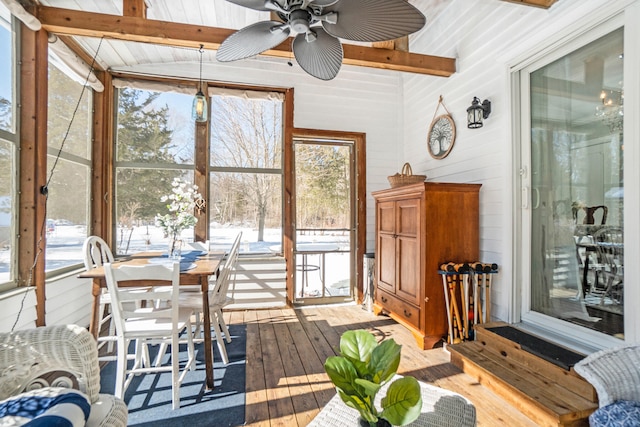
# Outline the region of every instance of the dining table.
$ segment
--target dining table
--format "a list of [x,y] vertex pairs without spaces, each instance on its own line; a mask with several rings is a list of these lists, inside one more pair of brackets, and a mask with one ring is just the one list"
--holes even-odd
[[[188,258],[189,254],[184,254],[181,262],[180,285],[200,285],[202,298],[203,326],[205,331],[211,331],[208,291],[209,287],[209,279],[217,273],[220,262],[225,255],[224,251],[200,251],[192,258]],[[81,273],[76,277],[92,279],[92,297],[93,297],[89,331],[94,337],[98,338],[100,315],[99,310],[102,291],[106,286],[104,267],[100,266]],[[113,264],[116,268],[125,265],[137,266],[161,262],[171,262],[165,253],[159,252],[143,252],[130,255],[116,260]],[[214,385],[213,366],[213,350],[211,333],[204,333],[204,346],[206,377],[206,390],[212,390]],[[129,287],[135,287],[154,286],[153,282],[132,281],[119,283],[120,286]]]

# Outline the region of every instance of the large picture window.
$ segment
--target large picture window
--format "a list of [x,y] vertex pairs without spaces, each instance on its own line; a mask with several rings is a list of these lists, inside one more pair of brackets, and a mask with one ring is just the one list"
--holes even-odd
[[0,55],[3,59],[0,63],[0,289],[2,284],[10,286],[14,277],[15,257],[15,238],[14,225],[15,213],[14,208],[16,204],[15,200],[16,152],[17,136],[15,132],[15,79],[16,59],[15,48],[16,44],[15,29],[11,15],[4,5],[0,3]]
[[[168,214],[167,203],[162,197],[171,194],[173,178],[180,178],[186,182],[193,182],[194,158],[194,124],[191,118],[191,103],[194,96],[172,92],[162,92],[124,87],[119,89],[118,104],[116,152],[116,208],[115,212],[116,230],[116,253],[123,254],[148,250],[166,250],[168,239],[161,228],[155,225],[155,216]],[[193,240],[193,226],[182,231],[182,239]]]
[[91,141],[91,117],[92,91],[70,77],[71,73],[63,71],[63,65],[52,59],[49,66],[48,126],[48,154],[47,161],[48,193],[46,209],[46,223],[43,231],[46,235],[46,273],[83,263],[82,246],[88,232],[90,195]]
[[271,248],[279,248],[282,237],[282,158],[283,136],[283,95],[278,93],[250,91],[234,91],[211,89],[210,187],[209,203],[210,223],[210,241],[212,246],[218,246],[223,249],[230,245],[239,231],[243,231],[241,251],[269,253]]
[[0,62],[0,130],[13,133],[15,121],[14,116],[15,75],[14,71],[16,63],[14,34],[11,15],[4,5],[0,3],[0,54],[4,60]]

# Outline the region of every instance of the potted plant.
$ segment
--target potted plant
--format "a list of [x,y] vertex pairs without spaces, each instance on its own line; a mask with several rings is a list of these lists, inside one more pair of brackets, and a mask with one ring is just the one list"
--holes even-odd
[[421,413],[422,403],[420,386],[414,377],[400,377],[390,383],[385,397],[381,398],[381,411],[375,405],[375,397],[381,387],[393,379],[399,366],[401,347],[392,339],[384,340],[379,343],[370,332],[364,330],[346,331],[340,338],[340,356],[329,357],[324,364],[325,370],[336,388],[338,394],[346,405],[360,411],[360,425],[364,427],[375,426],[379,427],[393,425],[402,426],[414,421]]

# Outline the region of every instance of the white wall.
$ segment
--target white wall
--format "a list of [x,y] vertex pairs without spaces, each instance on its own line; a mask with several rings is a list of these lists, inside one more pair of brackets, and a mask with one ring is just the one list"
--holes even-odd
[[[593,19],[605,5],[609,8],[632,2],[604,0],[560,0],[548,10],[535,8],[499,0],[451,0],[446,8],[435,19],[429,22],[427,29],[411,39],[410,48],[412,52],[457,58],[457,72],[448,79],[403,73],[404,104],[403,108],[404,150],[401,159],[411,162],[415,174],[427,174],[429,181],[482,183],[480,198],[481,261],[499,263],[500,269],[492,290],[492,314],[500,320],[514,321],[513,303],[514,295],[513,264],[514,184],[517,180],[513,165],[514,142],[512,124],[510,85],[510,70],[516,60],[547,47],[569,28],[579,22]],[[455,120],[457,132],[456,142],[449,156],[442,160],[431,159],[426,148],[426,135],[438,102],[439,95],[443,95],[445,104]],[[493,110],[482,129],[467,129],[466,124],[466,111],[474,96],[491,101]],[[441,107],[437,114],[444,113]]]
[[34,288],[21,289],[8,292],[0,297],[0,331],[7,332],[15,330],[26,329],[35,327],[36,317],[37,317],[36,308],[36,300]]

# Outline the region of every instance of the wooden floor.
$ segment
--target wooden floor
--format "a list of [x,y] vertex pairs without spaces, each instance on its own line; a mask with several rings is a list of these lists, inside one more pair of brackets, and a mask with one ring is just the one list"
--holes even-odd
[[420,350],[409,332],[390,318],[374,315],[355,305],[343,306],[329,306],[312,308],[233,311],[225,313],[230,324],[247,324],[246,409],[246,426],[306,426],[335,394],[335,390],[324,371],[323,364],[327,357],[335,355],[339,344],[340,335],[346,330],[357,329],[367,329],[381,338],[393,338],[402,346],[402,359],[398,373],[413,376],[420,380],[460,393],[470,399],[476,405],[478,426],[494,427],[499,426],[536,426],[533,422],[495,394],[449,363],[449,355],[444,349]]

